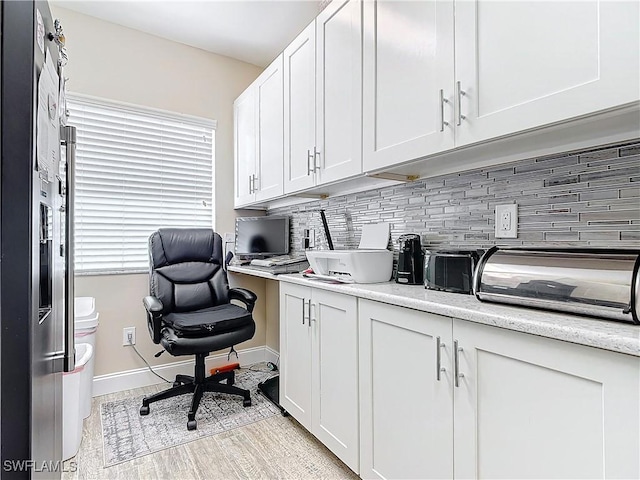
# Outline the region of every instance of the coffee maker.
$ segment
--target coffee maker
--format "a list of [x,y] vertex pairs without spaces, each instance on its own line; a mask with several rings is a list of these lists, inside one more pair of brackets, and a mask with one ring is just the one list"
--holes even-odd
[[398,240],[400,246],[399,250],[398,267],[396,275],[396,282],[401,284],[412,285],[423,285],[424,253],[421,246],[421,239],[420,235],[414,234],[406,234],[400,236]]

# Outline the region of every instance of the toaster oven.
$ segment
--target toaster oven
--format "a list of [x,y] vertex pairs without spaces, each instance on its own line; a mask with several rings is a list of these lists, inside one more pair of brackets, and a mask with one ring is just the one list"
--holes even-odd
[[473,277],[475,268],[479,258],[478,252],[472,251],[447,250],[445,251],[426,251],[424,263],[425,267],[424,282],[427,289],[466,294],[471,294],[473,289]]

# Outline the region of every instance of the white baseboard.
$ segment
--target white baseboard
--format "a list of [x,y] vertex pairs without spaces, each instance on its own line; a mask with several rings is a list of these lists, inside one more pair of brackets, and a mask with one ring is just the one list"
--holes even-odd
[[[98,396],[130,389],[162,383],[163,382],[146,368],[141,368],[97,376],[93,379],[93,396]],[[206,360],[206,373],[211,368],[228,364],[237,361],[242,366],[268,361],[277,364],[278,352],[268,347],[262,346],[238,350],[238,360],[233,357],[228,361],[226,353],[209,356]],[[154,371],[166,378],[171,380],[178,374],[193,375],[195,359],[182,361],[152,367]]]

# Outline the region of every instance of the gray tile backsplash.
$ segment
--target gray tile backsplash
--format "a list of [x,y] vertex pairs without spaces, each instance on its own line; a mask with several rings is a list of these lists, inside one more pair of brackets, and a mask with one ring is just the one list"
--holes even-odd
[[[640,247],[640,139],[633,142],[519,161],[509,164],[420,180],[411,183],[270,210],[268,215],[289,215],[292,220],[292,251],[302,251],[302,236],[304,228],[315,229],[316,248],[327,248],[319,212],[324,208],[335,248],[356,248],[359,241],[359,232],[363,224],[384,221],[391,224],[392,244],[404,233],[421,233],[425,245],[437,248],[484,248],[497,245],[596,247]],[[494,235],[494,212],[496,204],[517,203],[519,218],[518,239],[496,239]]]

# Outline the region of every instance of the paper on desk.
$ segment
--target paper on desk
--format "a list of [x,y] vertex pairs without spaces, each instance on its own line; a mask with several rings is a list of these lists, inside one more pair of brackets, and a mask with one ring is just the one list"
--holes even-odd
[[361,239],[358,248],[361,249],[386,249],[388,245],[390,232],[390,225],[387,223],[377,223],[375,224],[369,224],[363,225]]
[[38,95],[36,153],[37,164],[36,168],[40,173],[42,178],[50,182],[53,181],[54,169],[58,162],[60,150],[59,133],[58,101],[59,97],[59,78],[48,48],[45,54],[45,61],[38,82]]

